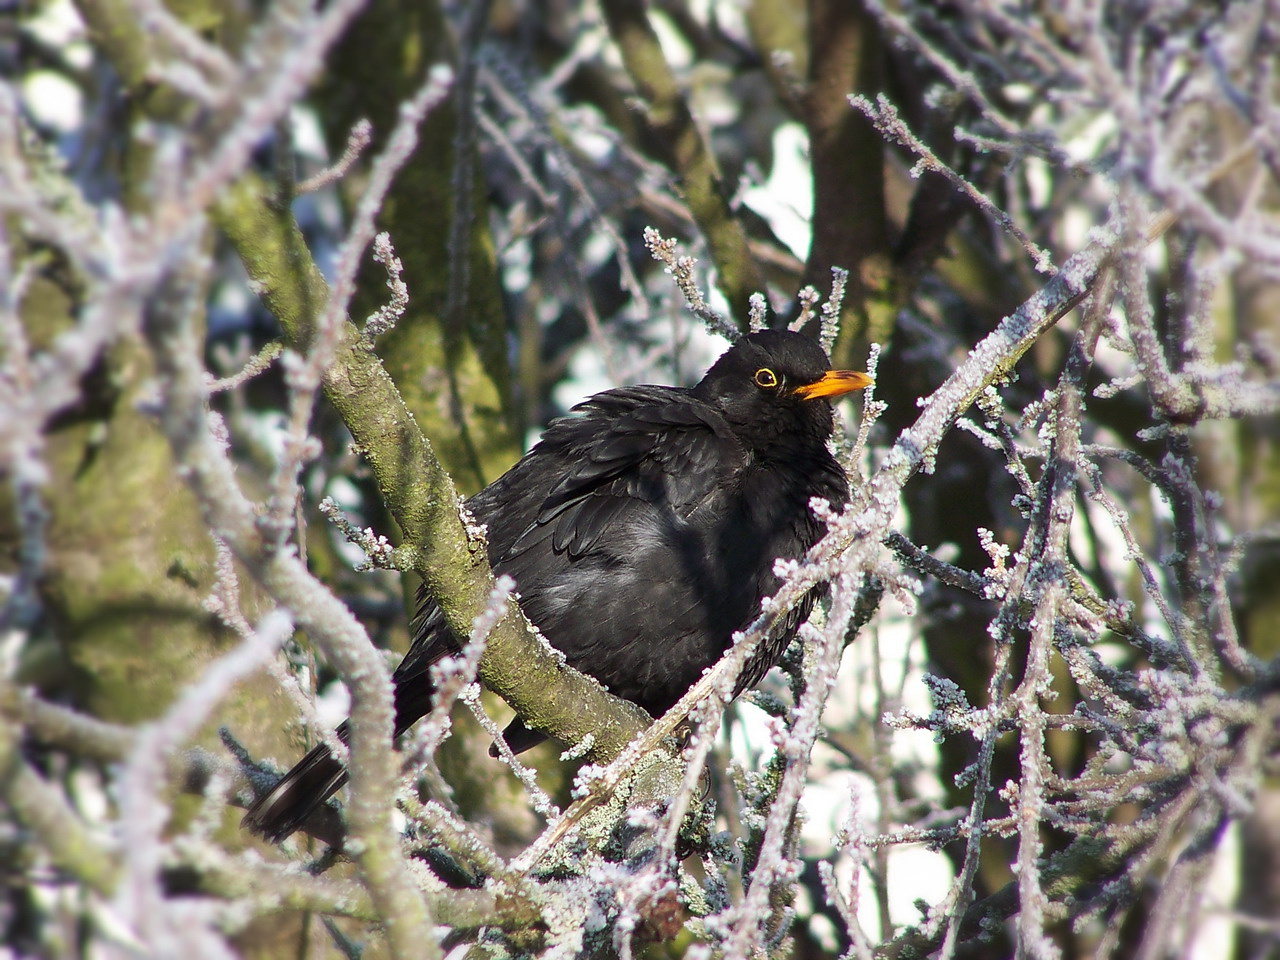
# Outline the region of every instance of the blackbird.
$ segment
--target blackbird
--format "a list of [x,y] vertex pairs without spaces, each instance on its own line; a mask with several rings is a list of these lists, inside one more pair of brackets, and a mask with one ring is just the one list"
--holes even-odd
[[[797,333],[763,330],[743,338],[723,354],[695,387],[635,386],[596,394],[550,425],[537,445],[504,475],[466,502],[471,514],[487,527],[488,554],[494,571],[515,578],[523,611],[571,665],[657,717],[671,707],[758,614],[761,599],[778,589],[774,560],[800,557],[822,534],[809,502],[817,496],[840,508],[848,499],[847,476],[826,446],[834,428],[830,399],[870,384],[866,373],[830,369],[829,358],[813,340]],[[346,770],[321,743],[248,810],[243,825],[276,842],[294,831],[346,781]],[[421,592],[412,646],[394,674],[397,737],[431,709],[430,666],[460,648],[433,599]],[[735,694],[755,684],[778,659],[815,600],[812,593],[758,651],[741,676]],[[516,719],[503,736],[517,752],[543,739]]]

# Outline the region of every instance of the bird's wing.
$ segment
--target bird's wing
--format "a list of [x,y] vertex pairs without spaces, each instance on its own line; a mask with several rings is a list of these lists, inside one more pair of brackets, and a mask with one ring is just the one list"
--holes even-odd
[[[700,511],[713,510],[716,494],[723,494],[726,478],[747,461],[748,456],[717,412],[679,388],[642,386],[615,390],[596,395],[550,425],[540,441],[512,470],[467,501],[469,510],[486,526],[490,560],[497,572],[514,576],[526,610],[538,623],[535,611],[554,601],[552,594],[568,589],[578,561],[608,562],[608,556],[632,553],[648,542],[670,538],[683,526],[698,524]],[[394,676],[399,685],[425,674],[430,665],[457,647],[436,605],[420,590],[414,644]]]
[[535,485],[546,491],[534,516],[528,518],[513,544],[495,556],[495,563],[507,562],[551,536],[551,550],[576,559],[615,540],[629,550],[632,536],[652,535],[655,524],[667,528],[696,522],[696,514],[719,495],[749,457],[716,410],[679,389],[642,387],[605,392],[577,407],[578,415],[556,421],[528,459]]

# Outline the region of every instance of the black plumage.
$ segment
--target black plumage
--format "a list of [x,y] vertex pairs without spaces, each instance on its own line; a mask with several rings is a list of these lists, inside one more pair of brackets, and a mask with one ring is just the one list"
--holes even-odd
[[[657,717],[673,705],[759,611],[760,600],[778,589],[774,559],[800,557],[823,532],[809,505],[814,496],[840,507],[848,498],[847,477],[827,448],[834,418],[828,399],[869,384],[866,374],[833,370],[817,343],[796,333],[764,331],[745,337],[722,355],[695,387],[636,386],[599,393],[550,425],[539,443],[508,472],[468,501],[470,512],[486,527],[493,570],[515,578],[523,610],[571,665]],[[289,835],[346,780],[345,769],[320,744],[249,810],[245,826],[273,840]],[[395,673],[397,736],[430,710],[429,666],[459,648],[434,601],[420,594],[413,645]],[[779,657],[813,602],[811,596],[748,665],[735,693],[755,684]],[[542,739],[516,720],[504,735],[516,750]]]

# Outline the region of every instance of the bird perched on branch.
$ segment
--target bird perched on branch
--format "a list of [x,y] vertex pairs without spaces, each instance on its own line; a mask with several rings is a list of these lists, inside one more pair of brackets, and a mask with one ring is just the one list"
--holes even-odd
[[[538,444],[503,476],[466,502],[471,514],[487,527],[489,557],[495,572],[514,577],[525,614],[573,666],[657,717],[670,708],[758,614],[761,599],[776,592],[775,559],[800,557],[822,534],[809,502],[817,496],[840,508],[848,499],[847,476],[826,447],[833,430],[831,399],[871,384],[864,373],[831,369],[828,357],[814,341],[795,332],[763,331],[746,336],[724,353],[695,387],[640,386],[604,391],[574,408],[574,414],[553,421]],[[294,831],[346,781],[346,769],[323,744],[315,748],[249,809],[244,825],[276,842]],[[430,665],[461,648],[434,601],[422,593],[412,646],[394,674],[397,737],[431,709]],[[779,658],[813,603],[812,594],[758,650],[739,680],[735,695],[758,681]],[[543,739],[516,719],[503,735],[517,752]]]

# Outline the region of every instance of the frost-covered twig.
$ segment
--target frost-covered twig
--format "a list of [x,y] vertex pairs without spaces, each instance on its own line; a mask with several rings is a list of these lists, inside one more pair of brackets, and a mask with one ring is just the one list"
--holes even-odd
[[365,342],[371,346],[374,340],[390,331],[407,309],[409,301],[408,289],[403,279],[403,266],[392,245],[389,234],[384,231],[377,234],[373,241],[373,260],[383,265],[388,274],[387,285],[390,291],[390,299],[367,318],[362,333]]
[[854,612],[853,603],[857,593],[859,575],[851,571],[841,574],[834,584],[832,607],[821,630],[802,630],[802,637],[806,641],[806,656],[812,665],[806,667],[806,687],[796,710],[797,721],[780,746],[779,754],[784,758],[784,769],[778,794],[770,806],[763,839],[746,898],[739,909],[739,918],[726,945],[725,957],[747,959],[755,955],[765,934],[764,921],[769,914],[767,907],[775,882],[794,879],[794,864],[787,848],[795,827],[793,821],[808,767],[810,752],[819,733],[823,707],[834,686],[847,628]]
[[303,195],[320,189],[343,178],[372,140],[373,126],[366,118],[361,118],[353,126],[349,134],[343,153],[335,163],[298,183],[295,189],[296,194]]
[[188,685],[165,715],[141,731],[120,779],[124,849],[128,851],[121,880],[112,903],[114,914],[138,939],[160,953],[177,956],[191,952],[193,944],[209,936],[205,928],[188,924],[180,912],[165,908],[161,871],[165,861],[163,834],[171,813],[163,797],[168,785],[166,774],[168,757],[205,722],[209,714],[230,691],[233,685],[262,667],[292,632],[292,621],[282,610],[269,613],[238,647],[213,663],[195,683]]
[[882,134],[916,153],[920,159],[917,170],[931,170],[942,175],[1017,240],[1030,257],[1037,271],[1051,276],[1057,273],[1051,255],[1032,240],[1014,221],[1010,216],[974,185],[942,160],[909,129],[887,97],[880,93],[875,104],[861,95],[850,96],[850,103],[870,120]]
[[364,552],[366,559],[355,564],[354,569],[358,572],[365,572],[372,569],[396,569],[394,546],[385,535],[377,533],[372,527],[360,528],[355,527],[331,497],[323,497],[317,505],[317,510],[331,522],[342,533],[345,540],[357,546]]
[[674,239],[663,238],[655,228],[646,227],[644,233],[645,245],[654,259],[665,264],[667,272],[671,275],[684,296],[690,310],[704,322],[710,331],[721,335],[732,342],[740,336],[740,331],[732,322],[715,311],[706,303],[692,269],[697,261],[690,257],[677,256],[678,242]]
[[207,374],[207,390],[211,394],[237,389],[253,378],[266,371],[281,354],[283,346],[277,339],[267,344],[244,364],[240,371],[226,377],[214,378],[211,374]]
[[[162,427],[211,528],[228,544],[242,563],[324,651],[352,690],[350,775],[352,790],[347,812],[352,830],[348,849],[357,857],[373,900],[384,916],[398,917],[390,936],[392,951],[400,957],[434,952],[426,908],[411,883],[389,818],[396,774],[389,746],[392,723],[392,693],[386,669],[360,624],[336,598],[311,576],[293,552],[270,537],[264,538],[253,507],[240,489],[225,449],[214,436],[205,406],[205,380],[198,339],[193,328],[181,276],[173,276],[156,290],[150,303],[146,332],[163,388],[163,402],[159,408]],[[190,257],[196,248],[194,237],[185,251]]]
[[428,70],[428,77],[412,99],[403,106],[397,125],[388,138],[386,146],[374,163],[364,192],[357,204],[349,231],[336,257],[336,275],[331,286],[329,298],[311,328],[305,356],[294,363],[287,351],[283,359],[290,391],[289,415],[283,453],[273,481],[273,493],[263,523],[270,526],[281,541],[291,527],[300,470],[319,450],[307,431],[324,370],[328,367],[342,337],[348,307],[355,290],[356,277],[364,252],[374,237],[375,219],[395,175],[417,145],[418,127],[424,117],[446,97],[452,81],[452,71],[440,65]]

